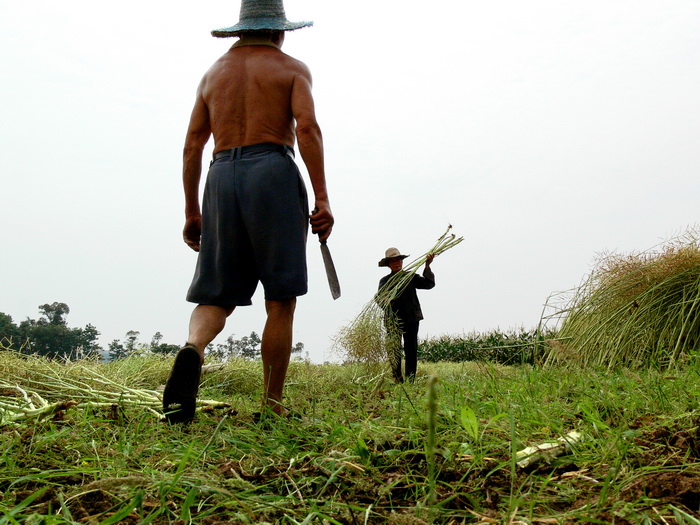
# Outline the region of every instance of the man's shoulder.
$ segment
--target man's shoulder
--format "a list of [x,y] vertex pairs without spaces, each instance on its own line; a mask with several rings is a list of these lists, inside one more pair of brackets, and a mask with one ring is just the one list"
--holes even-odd
[[297,74],[310,75],[310,71],[307,65],[302,61],[285,53],[280,49],[267,46],[245,46],[238,48],[233,48],[216,60],[207,73],[209,75],[238,68],[245,64],[256,68],[261,67],[265,68],[271,66],[278,69],[283,69]]
[[302,61],[292,56],[287,54],[280,50],[280,53],[284,58],[289,68],[293,69],[298,70],[299,73],[306,74],[310,74],[310,71],[307,65]]

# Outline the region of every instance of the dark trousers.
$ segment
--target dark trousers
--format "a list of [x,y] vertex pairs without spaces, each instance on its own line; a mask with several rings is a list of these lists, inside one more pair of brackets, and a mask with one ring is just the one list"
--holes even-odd
[[[419,321],[411,322],[401,321],[399,328],[399,332],[398,336],[403,339],[403,351],[405,358],[405,377],[412,382],[415,378],[417,369],[417,359],[418,337]],[[402,382],[403,380],[400,341],[395,348],[395,355],[393,355],[391,360],[392,373],[395,380]]]

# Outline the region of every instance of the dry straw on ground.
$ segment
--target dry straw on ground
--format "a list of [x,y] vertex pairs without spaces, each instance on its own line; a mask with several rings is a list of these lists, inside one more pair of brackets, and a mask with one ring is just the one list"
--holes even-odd
[[387,313],[389,304],[403,291],[419,268],[424,265],[429,255],[438,256],[461,242],[464,237],[457,237],[451,232],[451,224],[444,233],[438,239],[435,245],[423,254],[406,265],[403,272],[398,272],[363,308],[359,315],[347,326],[340,329],[335,339],[334,350],[348,362],[384,362],[390,356],[396,356],[401,342],[397,336],[396,321]]
[[[160,357],[148,359],[129,358],[104,365],[97,360],[54,360],[35,355],[24,355],[1,347],[2,357],[0,361],[0,402],[0,426],[41,419],[52,416],[57,412],[73,407],[84,408],[136,407],[149,413],[156,418],[161,418],[162,392],[134,385],[148,377],[148,372],[160,374],[163,366],[169,366],[168,360]],[[198,407],[226,408],[229,404],[218,401],[198,399]]]
[[692,357],[700,342],[700,234],[692,228],[684,234],[662,244],[658,248],[641,253],[628,255],[609,254],[602,257],[588,279],[576,290],[568,303],[556,314],[561,321],[557,349],[550,354],[549,363],[572,359],[585,366],[667,367],[681,363]]

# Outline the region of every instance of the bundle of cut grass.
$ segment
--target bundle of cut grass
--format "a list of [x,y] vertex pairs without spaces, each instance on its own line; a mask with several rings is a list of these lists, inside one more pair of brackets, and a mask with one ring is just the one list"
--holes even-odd
[[464,239],[449,232],[453,226],[449,225],[446,231],[438,239],[435,245],[421,256],[412,261],[404,267],[402,272],[397,272],[375,296],[364,307],[358,316],[347,326],[340,329],[335,339],[334,350],[350,362],[366,362],[373,363],[386,361],[387,357],[394,358],[400,347],[400,341],[398,334],[397,321],[390,312],[389,306],[392,300],[401,294],[411,280],[416,271],[425,263],[429,255],[437,256],[460,243]]
[[548,363],[568,359],[587,365],[614,367],[621,366],[636,368],[651,366],[664,368],[684,362],[692,355],[700,342],[700,251],[698,231],[688,230],[685,234],[662,244],[658,249],[626,256],[614,255],[603,256],[585,283],[576,291],[569,305],[560,312],[563,318],[557,344],[549,357]]
[[[0,370],[3,379],[0,383],[0,425],[43,418],[70,407],[108,408],[113,406],[138,408],[146,411],[157,418],[161,418],[162,395],[159,391],[136,386],[129,386],[125,381],[117,380],[113,369],[108,375],[109,368],[95,360],[73,361],[59,361],[33,355],[24,355],[9,351],[0,351]],[[145,368],[143,364],[156,360],[135,358],[121,360],[132,370]],[[198,407],[226,408],[229,404],[218,401],[197,399]],[[132,382],[138,381],[138,373],[131,373]]]

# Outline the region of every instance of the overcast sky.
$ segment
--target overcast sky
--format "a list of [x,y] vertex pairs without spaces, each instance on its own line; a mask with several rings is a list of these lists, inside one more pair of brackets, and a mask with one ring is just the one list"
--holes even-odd
[[[312,71],[318,118],[324,134],[327,177],[336,226],[329,241],[344,292],[338,301],[331,300],[316,239],[309,241],[309,294],[299,299],[293,341],[303,342],[314,362],[335,358],[329,351],[333,336],[359,313],[386,272],[376,264],[390,245],[416,257],[427,251],[449,224],[466,240],[434,261],[437,288],[420,294],[425,316],[420,337],[536,326],[549,295],[578,286],[600,253],[642,251],[698,223],[700,174],[700,6],[698,0],[520,0],[370,1],[286,0],[289,20],[313,20],[316,25],[287,34],[283,51],[306,62]],[[192,305],[184,301],[197,257],[182,241],[184,206],[181,178],[182,146],[196,87],[203,73],[235,40],[211,38],[209,31],[238,22],[239,0],[106,2],[37,0],[30,2],[3,2],[0,11],[0,68],[3,80],[0,135],[2,187],[0,218],[6,235],[0,265],[0,309],[18,321],[39,316],[38,305],[58,301],[70,305],[69,326],[96,325],[104,347],[130,330],[139,331],[145,343],[159,330],[167,343],[184,343]],[[259,288],[252,307],[237,309],[218,341],[262,331],[265,305]]]

